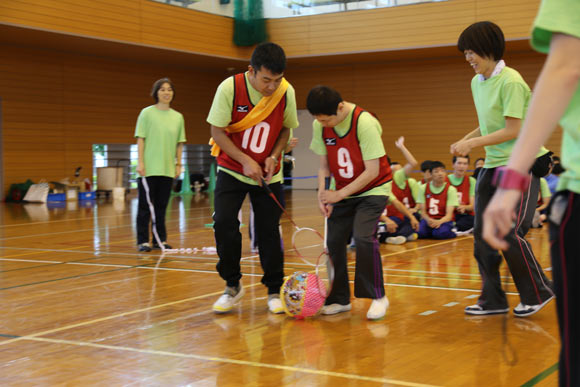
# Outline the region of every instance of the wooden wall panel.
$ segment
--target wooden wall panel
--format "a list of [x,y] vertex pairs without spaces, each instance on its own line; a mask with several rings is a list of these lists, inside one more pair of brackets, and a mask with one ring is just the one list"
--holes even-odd
[[[479,20],[492,20],[503,26],[507,39],[520,39],[529,35],[529,30],[540,0],[450,0],[450,1],[299,17],[268,20],[269,39],[282,45],[290,56],[318,55],[332,53],[378,51],[429,46],[454,45],[460,32],[468,25]],[[249,58],[252,49],[236,47],[232,41],[233,19],[160,3],[149,0],[103,0],[99,1],[83,0],[13,0],[0,2],[0,23],[7,23],[139,44],[144,44],[231,58]]]
[[189,143],[206,143],[210,137],[209,128],[205,121],[216,87],[226,74],[219,72],[203,72],[181,67],[173,67],[85,56],[5,45],[0,45],[0,92],[3,104],[4,182],[6,190],[11,183],[23,181],[29,178],[35,181],[41,179],[58,180],[71,175],[77,166],[83,166],[83,177],[92,174],[92,143],[135,143],[133,137],[136,120],[140,109],[154,103],[148,95],[153,81],[167,75],[176,83],[176,98],[173,107],[184,114],[186,125],[186,135]]
[[277,19],[269,20],[270,39],[282,45],[290,56],[300,56],[336,53],[378,51],[417,47],[455,45],[462,30],[474,21],[491,20],[503,27],[507,39],[520,39],[528,36],[531,25],[539,4],[539,0],[452,0],[447,2],[427,3],[360,11],[344,12],[295,18]]
[[146,0],[11,0],[0,2],[0,23],[6,23],[104,39],[109,39],[137,44],[144,44],[219,56],[249,58],[252,49],[236,47],[233,43],[233,19]]

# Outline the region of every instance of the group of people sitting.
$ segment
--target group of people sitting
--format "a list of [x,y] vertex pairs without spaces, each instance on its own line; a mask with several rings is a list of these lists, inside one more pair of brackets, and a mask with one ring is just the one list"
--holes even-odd
[[[377,230],[380,243],[401,244],[421,238],[448,239],[472,233],[474,224],[474,216],[475,188],[477,176],[484,163],[483,157],[474,161],[474,170],[472,176],[468,175],[470,160],[469,156],[454,156],[452,160],[453,173],[448,174],[444,162],[427,160],[421,163],[420,167],[423,177],[420,182],[409,176],[418,163],[404,144],[404,138],[402,137],[394,144],[403,154],[407,162],[404,166],[397,162],[391,162],[393,177],[389,184],[390,194],[388,204],[380,218]],[[558,157],[553,157],[554,165],[550,174],[541,180],[541,187],[533,227],[541,227],[546,215],[545,210],[548,206],[552,190],[549,186],[555,187],[559,174],[563,172]]]

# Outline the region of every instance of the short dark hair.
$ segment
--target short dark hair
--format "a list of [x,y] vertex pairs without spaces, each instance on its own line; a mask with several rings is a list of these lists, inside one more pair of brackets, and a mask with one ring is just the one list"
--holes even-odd
[[[390,162],[391,167],[392,166],[395,165],[400,165],[400,163],[396,161],[394,161]],[[388,155],[387,158],[389,159]]]
[[473,24],[466,28],[461,34],[458,40],[457,46],[460,52],[464,52],[467,50],[471,50],[481,57],[491,58],[496,61],[499,61],[503,56],[505,48],[505,40],[504,35],[499,26],[489,21],[481,21]]
[[477,158],[474,162],[474,165],[477,164],[478,160],[479,162],[480,160],[485,162],[485,159],[480,157],[481,158]]
[[431,167],[432,161],[430,160],[426,160],[421,163],[420,168],[422,172],[431,171],[432,168]]
[[431,164],[431,171],[437,168],[441,168],[445,169],[446,168],[444,164],[440,161],[432,161]]
[[286,58],[284,50],[277,44],[270,42],[265,42],[258,45],[253,52],[250,60],[250,64],[256,72],[260,71],[263,66],[274,74],[282,74],[286,67]]
[[308,111],[314,116],[323,114],[331,116],[337,114],[338,105],[343,101],[342,97],[337,91],[330,87],[321,85],[317,85],[310,90],[307,97],[307,103],[306,103]]
[[168,83],[174,92],[172,101],[175,97],[175,88],[173,83],[169,78],[165,77],[154,82],[150,95],[154,98],[155,102],[157,103],[159,102],[158,97],[158,92],[163,85],[163,84]]
[[468,160],[468,164],[470,160],[470,156],[468,155],[464,155],[466,156],[454,156],[453,155],[452,164],[456,164],[455,163],[458,157],[459,158],[466,158]]
[[555,163],[552,170],[552,174],[557,176],[564,172],[565,172],[565,168],[560,164],[562,163]]
[[552,158],[553,161],[556,165],[556,163],[560,163],[560,157],[556,156],[553,155]]

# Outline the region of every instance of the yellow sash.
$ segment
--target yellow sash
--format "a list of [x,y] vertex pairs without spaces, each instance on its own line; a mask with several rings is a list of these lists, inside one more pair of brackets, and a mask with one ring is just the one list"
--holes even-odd
[[[283,77],[281,84],[271,96],[262,97],[257,105],[241,120],[226,127],[226,132],[231,133],[236,133],[251,128],[268,117],[276,107],[286,92],[289,84]],[[208,145],[212,145],[211,152],[212,156],[216,157],[220,154],[221,150],[217,143],[211,137]]]

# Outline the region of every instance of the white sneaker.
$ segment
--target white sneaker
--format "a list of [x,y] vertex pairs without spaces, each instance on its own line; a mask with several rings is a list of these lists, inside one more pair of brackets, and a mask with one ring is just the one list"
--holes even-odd
[[213,311],[216,313],[226,313],[232,310],[234,305],[241,299],[245,292],[245,291],[241,283],[240,283],[237,288],[230,287],[226,287],[224,293],[213,305]]
[[372,320],[376,320],[384,317],[388,308],[389,304],[388,298],[385,296],[379,299],[373,299],[370,307],[367,313],[367,319]]
[[473,228],[470,228],[470,229],[463,231],[457,231],[454,233],[458,236],[462,236],[471,234],[473,232]]
[[280,314],[284,313],[284,308],[280,299],[279,295],[275,294],[274,295],[270,295],[268,299],[268,308],[271,313],[276,314]]
[[407,239],[406,237],[402,236],[396,236],[394,237],[390,237],[386,238],[386,243],[389,244],[393,244],[398,245],[406,243]]
[[541,304],[533,305],[527,305],[523,304],[520,302],[513,310],[514,315],[517,317],[526,317],[534,314],[541,310],[542,308],[554,298],[554,296],[551,296],[542,303]]
[[326,315],[332,315],[344,312],[350,311],[351,309],[351,304],[344,305],[335,303],[335,304],[326,305],[321,308],[321,314]]

